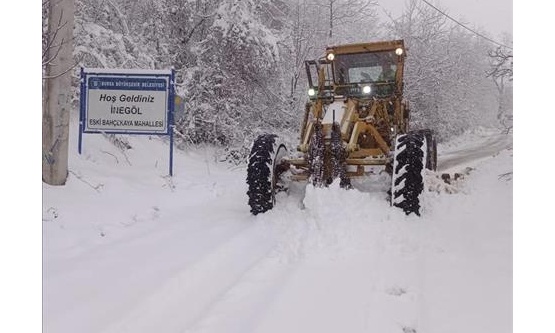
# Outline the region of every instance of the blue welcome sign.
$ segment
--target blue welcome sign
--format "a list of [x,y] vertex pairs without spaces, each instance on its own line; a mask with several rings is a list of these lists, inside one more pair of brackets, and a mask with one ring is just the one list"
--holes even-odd
[[173,70],[144,70],[81,68],[80,97],[80,113],[79,154],[82,149],[82,133],[146,134],[151,135],[170,135],[170,175],[172,175],[173,151],[173,113],[175,97],[175,76]]

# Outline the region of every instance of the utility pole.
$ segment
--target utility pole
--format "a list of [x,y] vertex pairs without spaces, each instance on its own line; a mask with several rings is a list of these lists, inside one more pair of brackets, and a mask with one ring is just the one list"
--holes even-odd
[[68,155],[69,121],[72,91],[71,86],[71,70],[74,66],[73,57],[74,0],[45,0],[49,2],[42,4],[48,6],[48,26],[46,34],[46,46],[43,45],[43,91],[42,144],[42,177],[44,182],[51,185],[64,185],[67,179],[68,171]]

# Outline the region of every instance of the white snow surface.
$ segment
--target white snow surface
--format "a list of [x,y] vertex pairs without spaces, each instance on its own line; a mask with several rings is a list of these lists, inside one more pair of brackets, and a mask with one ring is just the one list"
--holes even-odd
[[[430,190],[424,194],[422,216],[406,216],[401,210],[390,207],[384,191],[343,190],[335,183],[328,188],[300,190],[278,195],[276,208],[264,214],[251,216],[247,202],[246,167],[232,167],[214,162],[211,149],[174,150],[174,177],[168,177],[169,149],[167,139],[154,136],[127,136],[131,149],[123,152],[100,134],[84,134],[83,155],[77,154],[77,124],[73,120],[70,146],[69,177],[66,186],[43,186],[43,328],[46,333],[162,332],[166,333],[291,332],[491,333],[512,332],[512,137],[488,130],[463,136],[457,141],[439,145],[439,162],[450,160],[448,172],[461,172],[465,176],[450,185],[442,183],[437,173],[429,173]],[[477,149],[493,146],[498,147],[485,156],[472,156]]]

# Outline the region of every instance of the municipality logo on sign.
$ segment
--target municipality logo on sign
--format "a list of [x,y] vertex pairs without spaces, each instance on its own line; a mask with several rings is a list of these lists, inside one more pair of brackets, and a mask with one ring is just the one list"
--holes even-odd
[[98,87],[99,83],[98,80],[92,80],[92,87],[94,88]]

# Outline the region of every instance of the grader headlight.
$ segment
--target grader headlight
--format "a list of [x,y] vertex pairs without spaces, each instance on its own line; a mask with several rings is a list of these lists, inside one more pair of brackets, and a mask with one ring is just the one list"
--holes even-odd
[[331,52],[327,54],[326,57],[327,60],[332,61],[335,59],[335,54],[332,52]]
[[404,51],[403,49],[399,47],[399,49],[398,47],[395,51],[396,55],[400,56],[402,55]]
[[365,94],[370,94],[371,90],[371,86],[369,85],[364,85],[362,88],[362,93]]
[[309,90],[308,88],[308,96],[310,97],[314,97],[316,94],[316,90],[314,88],[310,88]]

